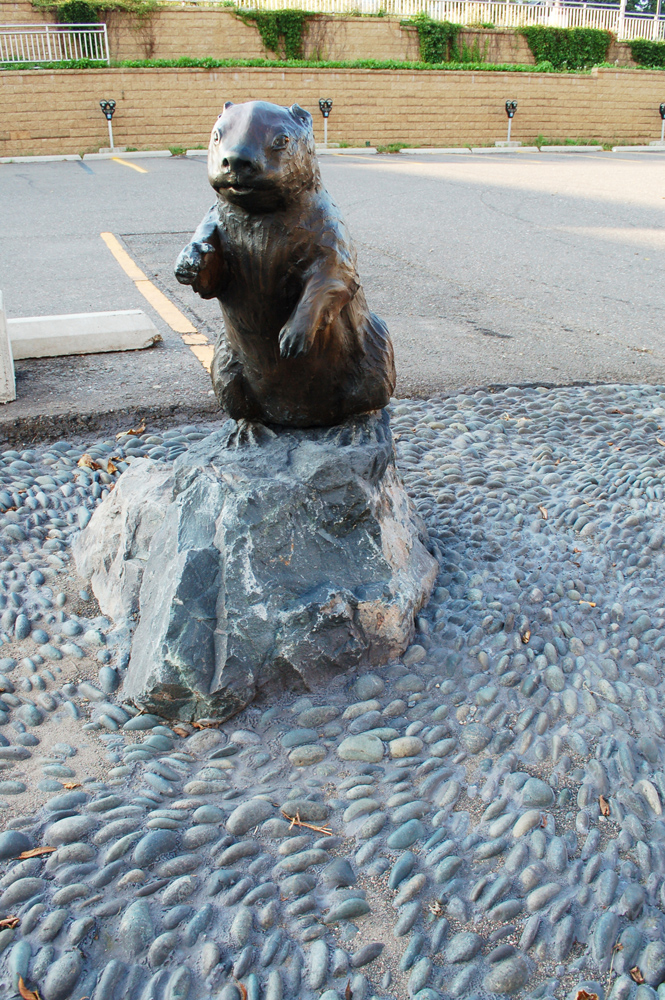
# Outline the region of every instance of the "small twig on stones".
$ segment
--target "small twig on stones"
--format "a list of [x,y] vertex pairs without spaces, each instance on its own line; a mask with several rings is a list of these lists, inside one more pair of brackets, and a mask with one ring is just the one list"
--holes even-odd
[[295,817],[291,817],[282,810],[281,813],[286,819],[290,820],[290,828],[291,830],[294,826],[307,828],[325,835],[326,836],[332,836],[333,834],[332,830],[327,827],[323,827],[311,824],[300,820],[299,813],[296,813]]

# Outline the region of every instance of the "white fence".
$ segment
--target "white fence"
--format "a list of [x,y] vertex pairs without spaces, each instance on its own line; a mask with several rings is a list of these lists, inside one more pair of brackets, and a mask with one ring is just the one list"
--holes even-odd
[[0,26],[0,63],[27,63],[34,64],[86,59],[107,63],[110,62],[106,24],[45,24],[43,25],[16,25]]
[[491,25],[498,28],[513,28],[530,25],[538,25],[567,28],[578,27],[605,29],[614,32],[620,40],[643,38],[653,40],[664,40],[665,19],[649,14],[622,14],[619,6],[605,6],[582,2],[569,3],[546,0],[542,2],[508,2],[500,0],[252,0],[246,5],[254,9],[275,10],[288,8],[308,10],[324,13],[348,14],[353,13],[376,14],[384,10],[387,14],[408,17],[424,12],[435,20],[445,20],[469,26]]

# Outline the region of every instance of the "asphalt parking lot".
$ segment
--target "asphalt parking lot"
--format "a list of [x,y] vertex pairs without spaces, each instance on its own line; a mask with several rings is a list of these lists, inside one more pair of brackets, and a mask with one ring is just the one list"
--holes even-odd
[[[395,342],[399,396],[425,396],[473,386],[602,382],[665,382],[663,266],[665,259],[665,155],[629,153],[517,154],[493,155],[400,155],[322,157],[323,179],[342,208],[357,245],[360,273],[371,307],[387,321]],[[156,314],[109,251],[99,233],[112,232],[143,271],[212,342],[221,324],[217,303],[204,302],[174,280],[172,270],[175,257],[212,201],[203,157],[135,160],[142,170],[114,160],[0,165],[0,241],[0,285],[9,317],[141,308],[152,316],[165,340],[150,351],[17,362],[17,401],[3,408],[0,424],[5,434],[58,432],[64,427],[90,427],[114,420],[125,422],[143,414],[155,419],[193,419],[216,412],[207,374],[183,339]]]

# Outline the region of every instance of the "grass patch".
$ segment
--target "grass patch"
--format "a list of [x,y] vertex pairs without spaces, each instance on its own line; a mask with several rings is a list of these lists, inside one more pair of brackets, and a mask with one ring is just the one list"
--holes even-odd
[[377,145],[376,147],[377,153],[399,153],[402,149],[411,148],[409,143],[395,142],[385,145]]
[[603,146],[604,149],[611,149],[612,144],[604,143],[600,140],[580,137],[578,138],[569,138],[559,139],[547,138],[540,133],[533,141],[532,145],[536,145],[540,148],[551,146]]

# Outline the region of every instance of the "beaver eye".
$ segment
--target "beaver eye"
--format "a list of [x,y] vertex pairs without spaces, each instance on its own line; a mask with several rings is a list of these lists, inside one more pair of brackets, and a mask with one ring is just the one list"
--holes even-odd
[[212,139],[213,137],[213,142],[214,144],[218,144],[221,140],[221,132],[217,130],[215,130],[214,129]]
[[284,149],[290,141],[290,137],[286,134],[282,134],[277,136],[273,142],[273,148],[278,149]]

